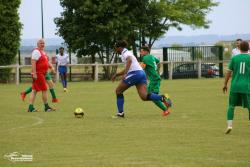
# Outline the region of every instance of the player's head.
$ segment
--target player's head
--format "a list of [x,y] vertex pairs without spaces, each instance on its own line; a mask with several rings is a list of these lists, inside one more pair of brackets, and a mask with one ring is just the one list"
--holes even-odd
[[115,49],[118,54],[122,54],[121,53],[124,48],[127,48],[128,45],[126,41],[124,40],[119,40],[121,41],[117,41],[115,45]]
[[64,53],[64,48],[62,47],[59,48],[59,52],[62,56]]
[[45,42],[43,38],[42,38],[38,40],[37,43],[37,47],[40,49],[44,49],[45,45]]
[[140,50],[140,55],[143,56],[144,56],[150,53],[150,48],[147,46],[142,46]]
[[248,52],[249,50],[249,43],[246,41],[242,41],[240,44],[240,48],[241,52]]
[[242,39],[237,39],[236,42],[236,47],[238,47],[239,49],[240,45],[241,41],[242,43]]

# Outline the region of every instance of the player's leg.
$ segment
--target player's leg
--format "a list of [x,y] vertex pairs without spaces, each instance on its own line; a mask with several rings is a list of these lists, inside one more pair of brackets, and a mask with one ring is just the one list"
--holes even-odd
[[44,105],[45,112],[48,112],[56,110],[52,108],[48,105],[47,94],[47,90],[43,90],[42,93],[42,98]]
[[47,84],[48,84],[50,93],[52,97],[52,103],[56,103],[59,102],[59,101],[56,96],[54,88],[54,83],[53,83],[51,75],[48,73],[47,72],[45,77]]
[[[151,93],[152,92],[156,94],[159,94],[160,88],[160,80],[156,81],[150,81],[150,82],[147,88],[148,93]],[[155,105],[163,111],[162,114],[164,116],[168,115],[170,111],[170,106],[168,105],[169,106],[165,105],[162,101],[153,101]]]
[[249,121],[250,119],[250,94],[246,94],[246,108],[248,109],[249,115],[248,114],[249,117]]
[[32,90],[31,94],[30,95],[30,101],[29,99],[30,103],[28,108],[28,112],[37,112],[38,110],[34,108],[34,104],[37,92],[36,90]]
[[163,101],[163,97],[164,99],[163,95],[159,95],[154,93],[147,93],[147,89],[146,84],[142,83],[144,84],[138,84],[136,85],[137,91],[140,97],[143,101]]
[[124,117],[124,97],[123,92],[129,88],[130,86],[124,82],[122,80],[117,87],[115,91],[116,92],[117,106],[118,113],[117,114],[118,117]]
[[230,133],[232,129],[232,127],[234,116],[234,111],[235,107],[230,105],[228,106],[227,115],[227,127],[226,134]]
[[232,130],[233,121],[234,117],[234,113],[235,107],[237,104],[240,97],[239,94],[235,93],[231,93],[230,91],[229,100],[229,105],[227,111],[227,129],[225,133],[227,134],[231,132]]
[[144,71],[136,71],[128,74],[125,79],[124,82],[131,85],[136,85],[137,91],[141,99],[144,101],[150,100],[151,101],[156,101],[160,100],[163,101],[164,97],[161,95],[156,94],[152,93],[148,93],[147,90],[147,80],[146,75]]
[[249,116],[249,122],[250,120],[250,108],[248,108]]
[[65,88],[67,88],[67,68],[65,66],[65,71],[63,75],[64,75]]
[[22,92],[20,93],[21,99],[24,101],[27,94],[31,93],[32,91],[32,87],[27,88],[24,92]]
[[65,83],[64,79],[65,81],[64,74],[64,67],[63,66],[59,66],[58,69],[61,80],[62,85],[65,91],[66,88],[65,87]]

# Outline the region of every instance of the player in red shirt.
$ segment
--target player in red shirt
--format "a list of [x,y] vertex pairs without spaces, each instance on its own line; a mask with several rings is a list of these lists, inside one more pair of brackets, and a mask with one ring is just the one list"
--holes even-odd
[[43,39],[39,39],[37,43],[37,48],[33,50],[32,55],[31,61],[32,67],[32,77],[33,81],[32,86],[32,91],[30,97],[30,104],[28,110],[28,112],[37,112],[38,110],[34,108],[34,103],[36,95],[38,91],[42,91],[42,97],[44,104],[45,110],[46,112],[53,111],[56,109],[52,109],[48,104],[47,99],[47,88],[45,76],[48,70],[49,66],[48,59],[45,52],[44,51],[45,43]]

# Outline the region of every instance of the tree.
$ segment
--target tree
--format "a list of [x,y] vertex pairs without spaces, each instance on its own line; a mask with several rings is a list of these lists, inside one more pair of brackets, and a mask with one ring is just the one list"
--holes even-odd
[[[130,22],[128,17],[124,13],[127,6],[126,4],[123,4],[121,0],[111,0],[113,1],[105,0],[60,0],[60,2],[64,9],[65,9],[61,17],[55,19],[55,23],[59,29],[58,34],[63,37],[65,41],[73,52],[76,52],[78,57],[85,56],[92,56],[92,63],[96,62],[95,54],[99,55],[101,63],[109,63],[117,61],[117,55],[113,51],[113,47],[115,42],[118,38],[127,36],[127,26]],[[110,69],[104,67],[105,72],[108,74]]]
[[210,21],[206,19],[206,15],[211,11],[212,7],[219,5],[211,0],[201,0],[197,1],[183,0],[149,0],[148,3],[144,3],[142,15],[138,21],[140,26],[139,28],[141,36],[141,41],[144,41],[142,44],[146,43],[150,46],[153,46],[154,42],[163,35],[171,28],[176,28],[181,31],[181,25],[188,25],[194,28],[208,28]]
[[[20,44],[20,38],[21,28],[22,26],[19,20],[18,9],[20,4],[20,0],[10,0],[12,1],[6,0],[1,0],[0,5],[0,32],[4,32],[0,34],[0,65],[8,65],[12,64],[15,60]],[[1,69],[0,72],[0,81],[3,82],[7,82],[9,78],[10,70],[11,69]]]
[[120,38],[124,38],[127,39],[132,48],[135,55],[137,54],[137,48],[146,44],[152,47],[155,41],[166,33],[171,28],[176,28],[180,30],[182,25],[189,25],[195,28],[208,28],[209,21],[206,18],[207,13],[211,10],[212,7],[218,5],[211,0],[201,0],[197,1],[183,0],[59,0],[64,10],[61,17],[55,19],[55,22],[58,28],[58,34],[62,36],[72,51],[76,52],[79,57],[89,55],[92,57],[92,62],[96,61],[95,55],[98,54],[102,63],[109,63],[116,62],[117,56],[113,51],[113,46],[116,40]]

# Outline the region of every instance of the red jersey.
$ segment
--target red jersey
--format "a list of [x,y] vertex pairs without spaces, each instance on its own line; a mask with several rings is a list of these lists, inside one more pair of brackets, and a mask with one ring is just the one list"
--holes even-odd
[[37,48],[35,49],[39,51],[41,56],[36,62],[36,72],[39,73],[46,74],[46,71],[47,73],[49,67],[47,55],[41,51]]

